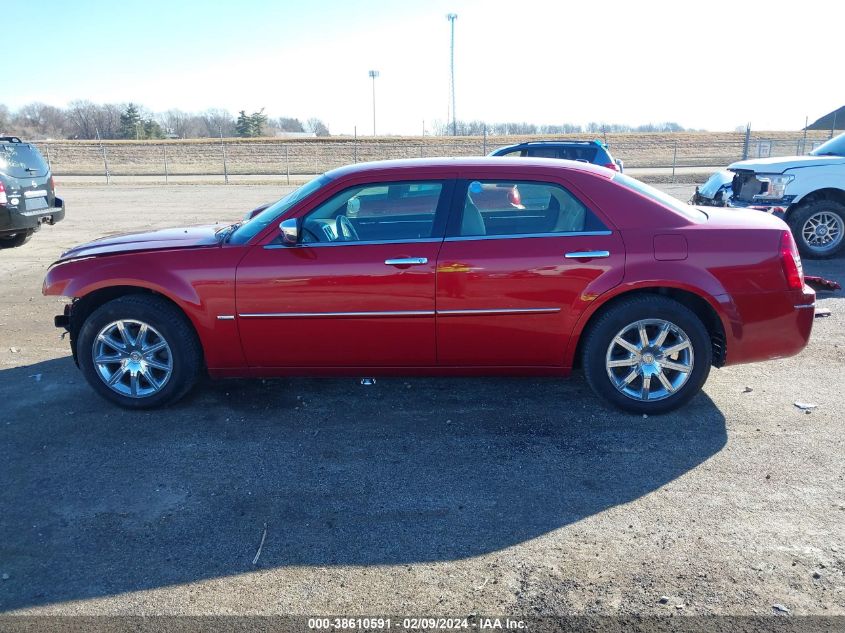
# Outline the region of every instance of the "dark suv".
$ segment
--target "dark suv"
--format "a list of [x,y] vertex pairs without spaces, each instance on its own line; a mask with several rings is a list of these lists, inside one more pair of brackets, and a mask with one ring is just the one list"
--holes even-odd
[[24,244],[40,227],[42,223],[54,224],[65,217],[64,201],[55,197],[54,183],[49,167],[35,146],[21,141],[18,137],[0,137],[0,248],[14,247]]
[[497,149],[488,155],[493,156],[528,157],[565,159],[590,163],[602,166],[619,172],[623,171],[623,162],[612,157],[606,144],[598,140],[590,141],[560,140],[526,142]]

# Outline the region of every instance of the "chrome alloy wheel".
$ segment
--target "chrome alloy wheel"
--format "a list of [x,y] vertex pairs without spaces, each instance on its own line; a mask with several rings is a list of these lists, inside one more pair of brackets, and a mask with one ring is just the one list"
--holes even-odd
[[609,345],[606,356],[606,371],[613,385],[627,397],[641,401],[657,401],[668,397],[679,390],[688,380],[692,372],[694,359],[692,344],[687,334],[675,324],[661,319],[647,319],[631,323],[618,332]]
[[825,211],[821,211],[809,217],[805,222],[802,228],[802,237],[807,245],[814,249],[825,251],[836,248],[843,239],[843,221],[837,214]]
[[92,358],[98,375],[109,388],[121,395],[132,398],[144,398],[159,392],[167,383],[173,373],[173,356],[170,346],[161,334],[152,326],[137,320],[124,319],[112,322],[101,329],[93,344]]

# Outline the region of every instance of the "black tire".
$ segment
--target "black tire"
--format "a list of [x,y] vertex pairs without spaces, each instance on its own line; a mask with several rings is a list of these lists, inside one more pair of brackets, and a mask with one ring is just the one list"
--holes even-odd
[[[801,204],[789,214],[787,221],[798,247],[801,256],[808,259],[826,259],[834,257],[845,249],[845,209],[845,205],[833,200],[817,200],[812,202]],[[821,213],[828,213],[838,218],[838,228],[840,235],[837,242],[826,248],[814,246],[808,243],[804,235],[804,228],[809,219]]]
[[[176,306],[162,298],[149,295],[128,295],[105,303],[90,314],[81,327],[77,339],[77,352],[80,369],[88,382],[100,396],[120,406],[130,409],[148,409],[172,404],[187,394],[199,378],[203,361],[201,346],[194,330],[187,318]],[[106,384],[93,360],[95,342],[99,334],[109,325],[123,320],[143,323],[152,328],[157,341],[159,337],[166,342],[168,358],[172,365],[169,376],[157,392],[138,397],[121,394]]]
[[23,231],[10,236],[6,236],[0,237],[0,248],[12,248],[21,246],[30,240],[35,231]]
[[[622,299],[612,304],[597,316],[588,328],[582,349],[582,361],[586,379],[593,391],[620,409],[641,414],[656,414],[668,412],[683,405],[700,391],[708,376],[712,362],[712,342],[707,329],[698,316],[687,307],[669,298],[650,294],[644,294]],[[683,383],[672,393],[661,385],[657,389],[666,393],[660,400],[639,400],[622,392],[611,378],[606,364],[611,343],[622,330],[640,321],[651,319],[668,322],[681,330],[681,334],[685,334],[691,347],[691,370]],[[682,374],[662,368],[661,372],[669,379],[670,375],[678,377]],[[644,382],[641,377],[630,384],[636,387],[637,381]],[[667,336],[679,336],[675,330]],[[627,373],[627,368],[620,368],[620,372]],[[649,341],[657,338],[648,335]]]

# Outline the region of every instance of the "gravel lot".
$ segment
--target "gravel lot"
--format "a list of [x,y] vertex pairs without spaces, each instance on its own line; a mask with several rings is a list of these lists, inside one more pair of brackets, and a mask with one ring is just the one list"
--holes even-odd
[[[64,186],[67,221],[45,229],[23,248],[0,251],[0,473],[0,612],[39,614],[398,614],[402,615],[537,614],[669,615],[680,614],[771,615],[777,603],[796,615],[845,615],[845,473],[842,390],[845,380],[845,302],[842,293],[818,302],[833,314],[817,321],[809,348],[796,358],[712,371],[704,392],[679,413],[645,419],[611,410],[593,396],[580,374],[570,379],[381,379],[371,387],[350,379],[295,379],[206,383],[174,409],[132,414],[104,403],[87,387],[51,321],[61,304],[39,294],[46,267],[63,249],[106,233],[237,218],[243,211],[282,194],[281,186],[85,186]],[[806,270],[845,282],[845,259],[805,264]],[[808,415],[792,405],[798,400],[819,405]],[[684,199],[692,186],[665,186]],[[252,563],[267,527],[259,562]]]

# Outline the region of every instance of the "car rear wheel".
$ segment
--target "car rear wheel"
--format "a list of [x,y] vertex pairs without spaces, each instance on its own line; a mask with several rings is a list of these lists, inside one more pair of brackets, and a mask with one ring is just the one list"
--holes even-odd
[[162,298],[144,295],[129,295],[111,301],[101,306],[88,317],[80,329],[77,345],[79,365],[87,381],[101,396],[123,407],[134,409],[152,408],[172,403],[185,395],[195,383],[201,370],[202,356],[200,345],[193,328],[178,308]]
[[619,408],[636,413],[663,413],[681,406],[700,391],[709,374],[712,358],[712,345],[708,331],[700,319],[687,307],[671,299],[655,295],[640,295],[618,301],[600,315],[589,329],[583,348],[583,365],[587,381],[595,392]]
[[802,257],[818,259],[824,259],[834,257],[845,247],[845,205],[833,200],[819,200],[801,205],[788,216],[788,223],[794,236]]
[[35,231],[23,231],[12,235],[0,237],[0,248],[12,248],[21,246],[30,240]]

